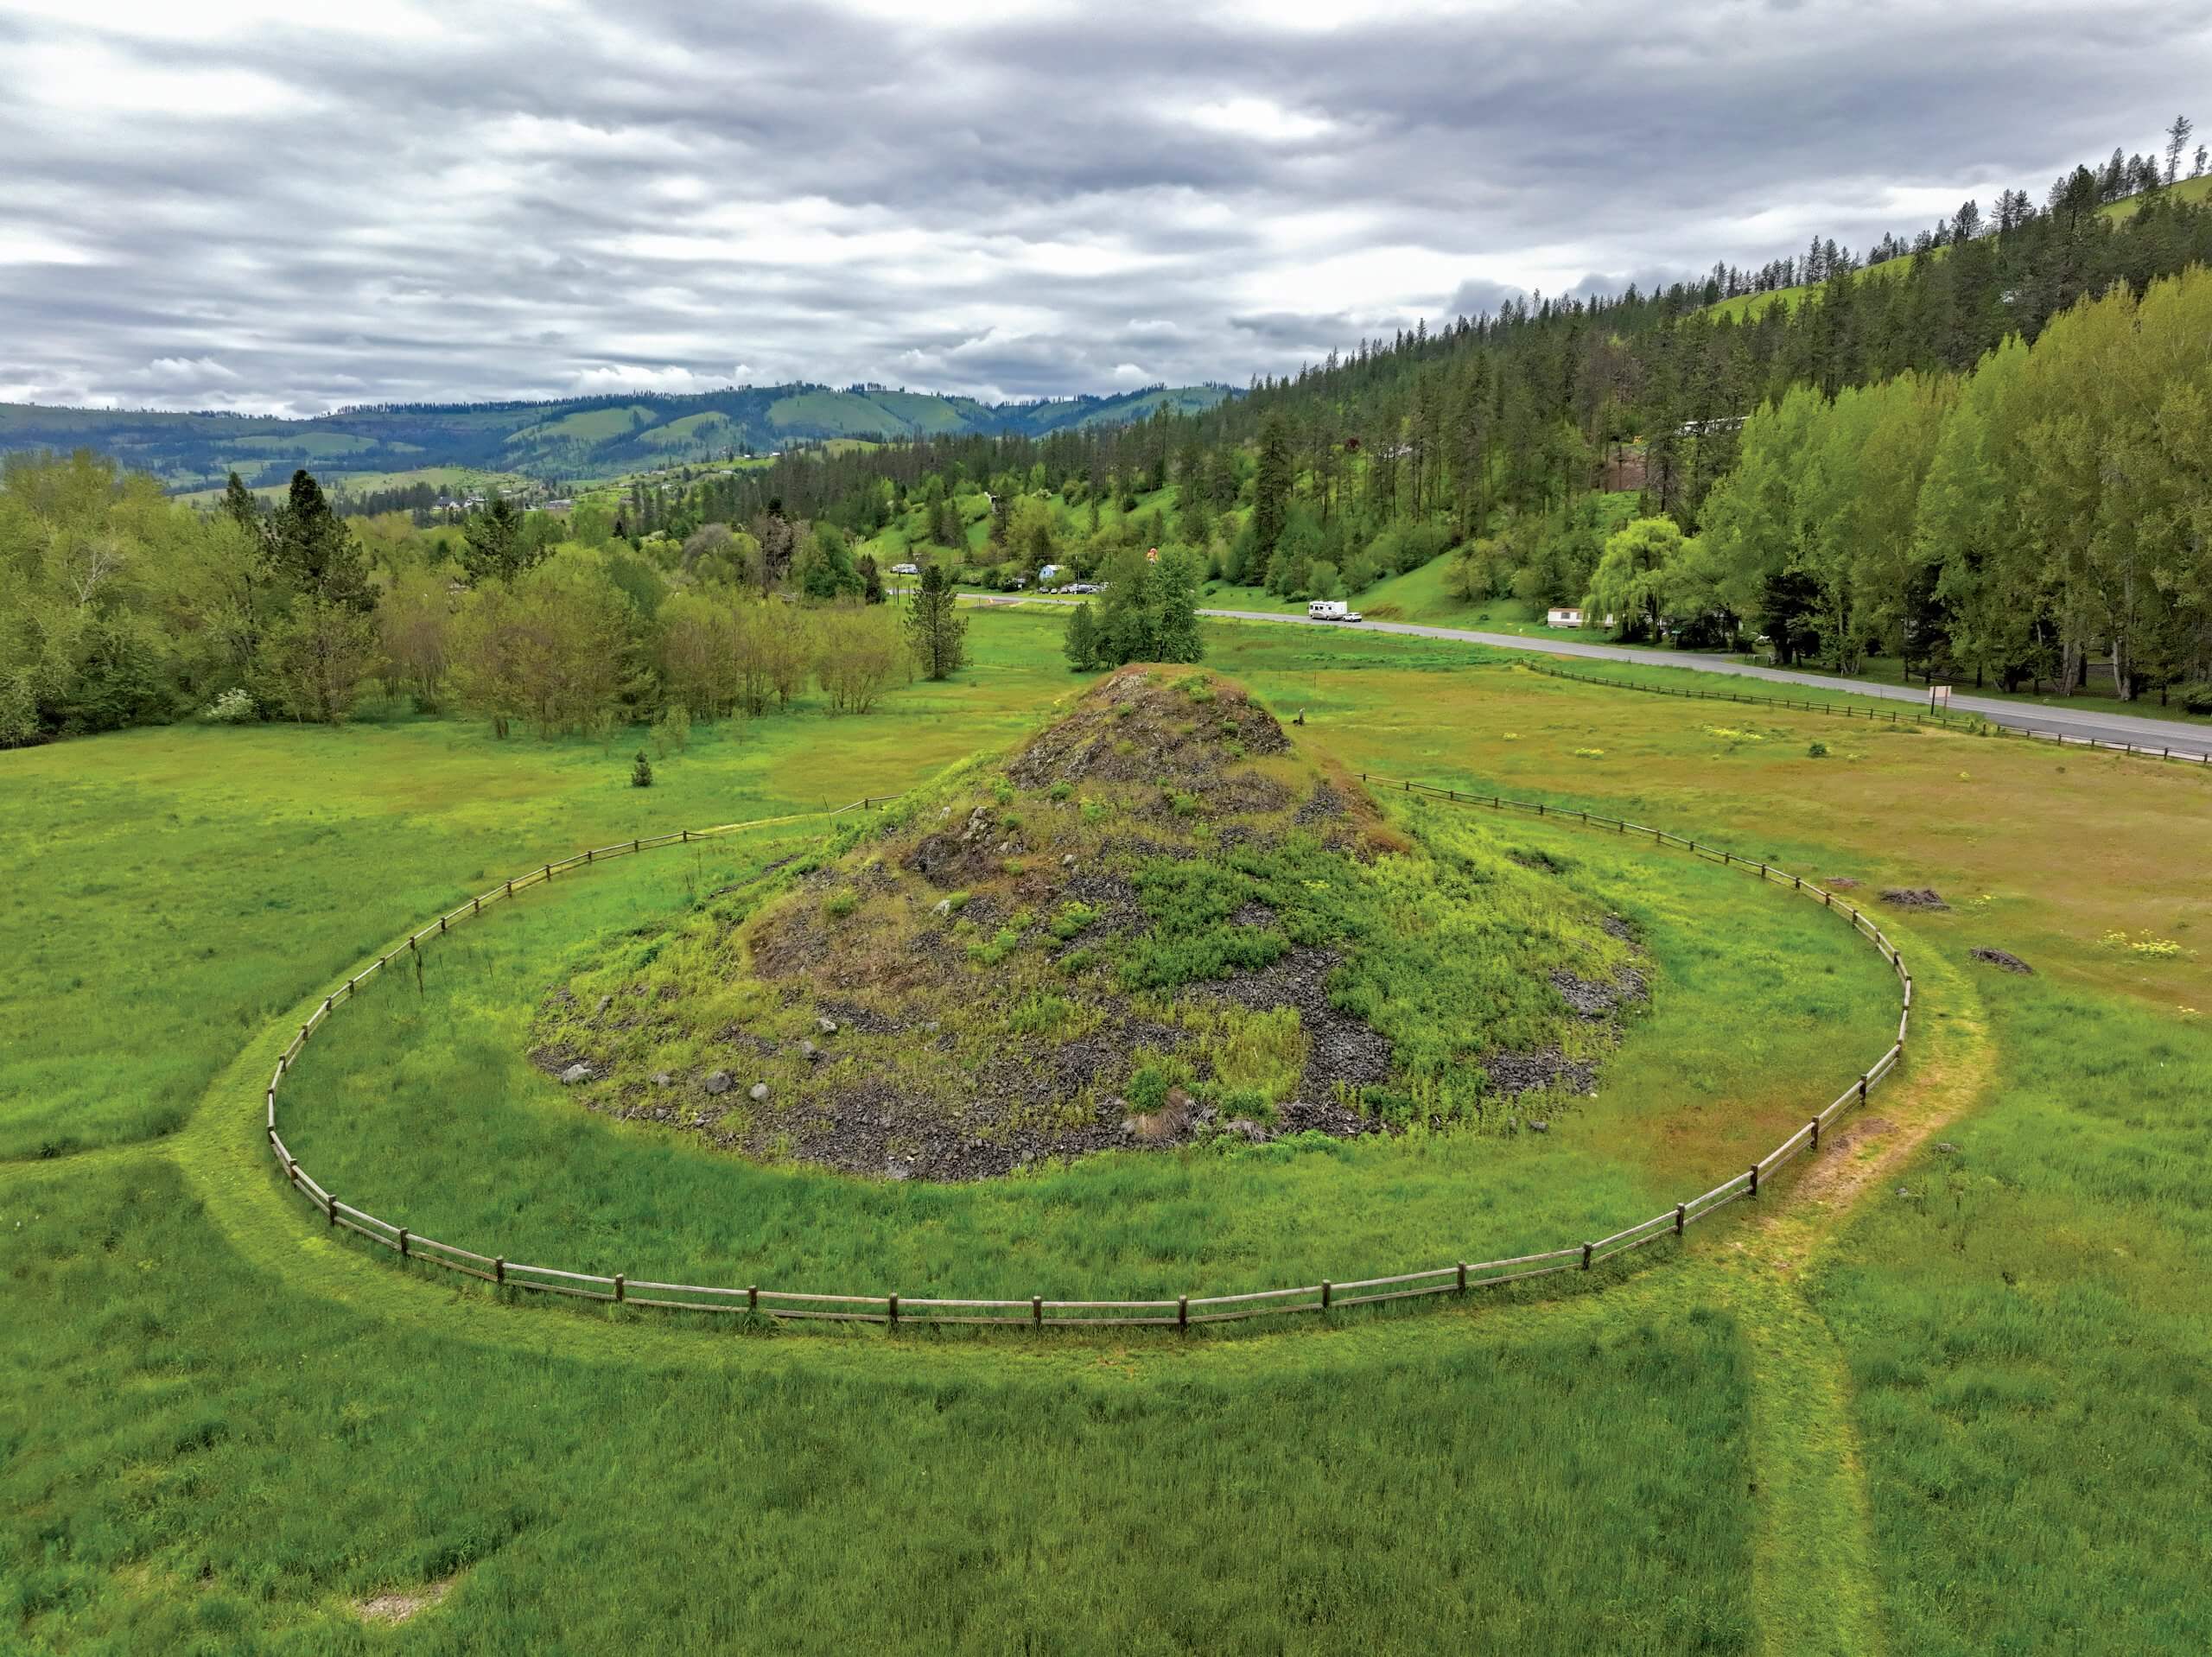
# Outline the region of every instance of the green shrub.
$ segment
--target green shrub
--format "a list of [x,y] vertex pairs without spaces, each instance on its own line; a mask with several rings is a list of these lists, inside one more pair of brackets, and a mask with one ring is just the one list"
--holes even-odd
[[1097,918],[1099,911],[1095,906],[1078,901],[1071,901],[1063,905],[1059,912],[1052,923],[1050,930],[1054,936],[1064,942],[1071,941],[1086,929]]
[[821,908],[824,916],[832,919],[841,919],[849,916],[857,909],[859,900],[857,892],[849,887],[835,892],[824,899]]
[[969,958],[986,967],[995,966],[1001,962],[1019,947],[1020,935],[1018,930],[1009,925],[1000,929],[988,941],[969,944],[967,952]]
[[1072,792],[1072,785],[1065,781],[1054,783],[1048,791],[1048,797],[1055,803],[1063,802],[1069,798]]
[[635,756],[631,773],[631,784],[637,788],[648,788],[653,784],[654,778],[652,768],[645,751],[639,750]]

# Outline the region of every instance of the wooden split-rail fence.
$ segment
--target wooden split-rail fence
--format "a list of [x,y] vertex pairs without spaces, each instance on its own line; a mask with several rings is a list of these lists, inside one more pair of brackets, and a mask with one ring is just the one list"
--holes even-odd
[[1180,1328],[1252,1317],[1313,1312],[1434,1295],[1451,1295],[1565,1273],[1588,1273],[1601,1262],[1672,1237],[1741,1199],[1755,1199],[1779,1170],[1800,1155],[1818,1154],[1824,1134],[1902,1062],[1910,1019],[1913,981],[1900,955],[1871,917],[1830,891],[1765,863],[1712,845],[1600,814],[1363,773],[1362,782],[1408,795],[1613,833],[1726,865],[1823,905],[1870,941],[1896,973],[1901,993],[1895,1039],[1885,1052],[1777,1148],[1710,1190],[1609,1235],[1512,1258],[1446,1264],[1374,1277],[1220,1295],[1185,1294],[1169,1298],[982,1299],[798,1292],[769,1287],[687,1285],[532,1265],[434,1239],[340,1200],[300,1165],[278,1132],[277,1095],[308,1041],[367,981],[491,908],[559,876],[652,849],[703,841],[774,824],[874,809],[899,797],[868,797],[847,807],[645,837],[588,850],[524,872],[439,917],[339,984],[301,1025],[281,1055],[266,1089],[266,1137],[280,1174],[334,1229],[347,1229],[409,1260],[419,1260],[505,1287],[660,1310],[880,1324],[993,1324],[1049,1329],[1145,1325]]

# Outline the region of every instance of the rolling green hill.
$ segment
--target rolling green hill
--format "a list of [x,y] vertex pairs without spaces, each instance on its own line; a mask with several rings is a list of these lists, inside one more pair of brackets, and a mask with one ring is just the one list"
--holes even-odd
[[1123,394],[992,404],[969,398],[868,386],[844,389],[803,384],[671,397],[634,395],[540,403],[392,405],[347,409],[311,419],[0,404],[0,453],[95,448],[185,493],[219,486],[232,469],[257,486],[278,485],[303,465],[340,484],[352,475],[457,467],[553,480],[601,479],[642,468],[734,458],[803,442],[998,433],[1027,435],[1146,419],[1160,405],[1182,413],[1210,408],[1232,394],[1226,386],[1150,387]]

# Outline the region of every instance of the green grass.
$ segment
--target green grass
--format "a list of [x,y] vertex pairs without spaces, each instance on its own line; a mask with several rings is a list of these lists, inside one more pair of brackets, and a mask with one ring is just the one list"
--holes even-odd
[[[1707,1188],[1781,1139],[1885,1046],[1894,991],[1880,962],[1835,921],[1735,873],[1685,859],[1660,859],[1610,838],[1461,812],[1446,828],[1461,856],[1548,855],[1569,890],[1601,894],[1649,936],[1659,986],[1652,1014],[1632,1025],[1597,1101],[1552,1101],[1548,1135],[1465,1133],[1098,1156],[1020,1178],[957,1184],[851,1179],[801,1165],[769,1166],[700,1151],[677,1132],[607,1122],[526,1063],[532,1013],[577,940],[638,929],[689,894],[727,886],[739,865],[624,862],[481,924],[438,947],[419,994],[412,981],[379,980],[302,1057],[283,1097],[287,1144],[343,1200],[480,1252],[645,1279],[916,1295],[1097,1298],[1228,1292],[1513,1255],[1605,1235]],[[1656,1155],[1640,1127],[1687,1112],[1697,1119],[1696,1140]]]
[[[1068,690],[1055,616],[1008,610],[975,619],[979,667],[958,686],[904,689],[865,720],[809,714],[697,736],[645,796],[626,788],[624,745],[499,743],[456,724],[139,732],[0,755],[0,830],[16,868],[0,919],[0,1647],[38,1651],[903,1649],[2131,1652],[2201,1648],[2209,1628],[2205,1101],[2212,1096],[2212,778],[2130,759],[1886,727],[1836,743],[1834,719],[1633,695],[1499,670],[1467,646],[1256,625],[1210,628],[1211,657],[1340,763],[1617,810],[1821,875],[1942,890],[1951,912],[1882,915],[1916,973],[1914,1058],[1783,1196],[1580,1292],[1188,1338],[762,1331],[497,1299],[331,1238],[267,1168],[257,1101],[284,1025],[310,996],[442,903],[549,850],[899,785],[1020,734]],[[980,1283],[1071,1238],[1106,1264],[1249,1270],[1263,1251],[1306,1264],[1511,1232],[1748,1162],[1853,1051],[1859,952],[1819,998],[1820,918],[1726,872],[1536,824],[1491,825],[1523,852],[1561,857],[1648,930],[1658,999],[1605,1069],[1603,1091],[1541,1142],[1456,1135],[1309,1156],[1109,1161],[992,1190],[895,1190],[753,1168],[582,1114],[514,1057],[547,963],[594,931],[660,915],[735,856],[639,858],[534,897],[431,957],[422,997],[395,978],[340,1013],[285,1096],[320,1159],[346,1159],[350,1179],[643,1271],[642,1254]],[[394,1633],[365,1629],[352,1601],[452,1579],[452,1594]],[[1803,1014],[1779,1030],[1712,1010],[1733,993]],[[2012,949],[2038,973],[2018,980],[1967,961],[1974,945]],[[2106,948],[2112,930],[2176,940],[2167,957]]]
[[869,1343],[696,1337],[632,1346],[576,1322],[489,1310],[491,1340],[291,1290],[226,1248],[174,1170],[146,1161],[5,1176],[11,1316],[0,1329],[0,1365],[13,1406],[0,1537],[8,1644],[16,1650],[378,1650],[349,1602],[452,1580],[452,1596],[406,1631],[440,1649],[543,1650],[1325,1651],[1486,1645],[1537,1652],[1749,1650],[1751,1618],[1744,1366],[1729,1317],[1694,1311],[1539,1333],[1506,1330],[1385,1355],[1361,1336],[1214,1349],[1217,1363],[1095,1348],[1019,1360]]
[[2001,1104],[1953,1132],[1951,1150],[1922,1156],[1853,1228],[1814,1288],[1814,1302],[1843,1343],[1881,1533],[1879,1581],[1894,1648],[1932,1654],[2056,1647],[2173,1652],[2212,1647],[2212,1543],[2204,1471],[2212,1460],[2212,1336],[2202,1297],[2212,1271],[2212,1194],[2203,1150],[2212,1122],[2212,1031],[2105,996],[2088,999],[2038,980],[2008,983],[1992,999]]

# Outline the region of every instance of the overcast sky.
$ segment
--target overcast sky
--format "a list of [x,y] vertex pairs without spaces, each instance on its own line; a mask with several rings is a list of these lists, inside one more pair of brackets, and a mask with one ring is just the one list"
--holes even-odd
[[1007,0],[854,0],[843,5],[505,4],[169,0],[161,5],[0,1],[0,400],[317,412],[342,403],[863,379],[998,398],[1281,372],[1367,334],[1488,306],[1511,291],[1609,289],[1796,252],[1815,231],[1859,246],[2015,184],[2040,195],[2061,167],[2124,146],[2149,151],[2177,109],[2212,129],[2212,10],[2177,3],[1568,3],[1446,6],[1362,0],[1058,5]]

